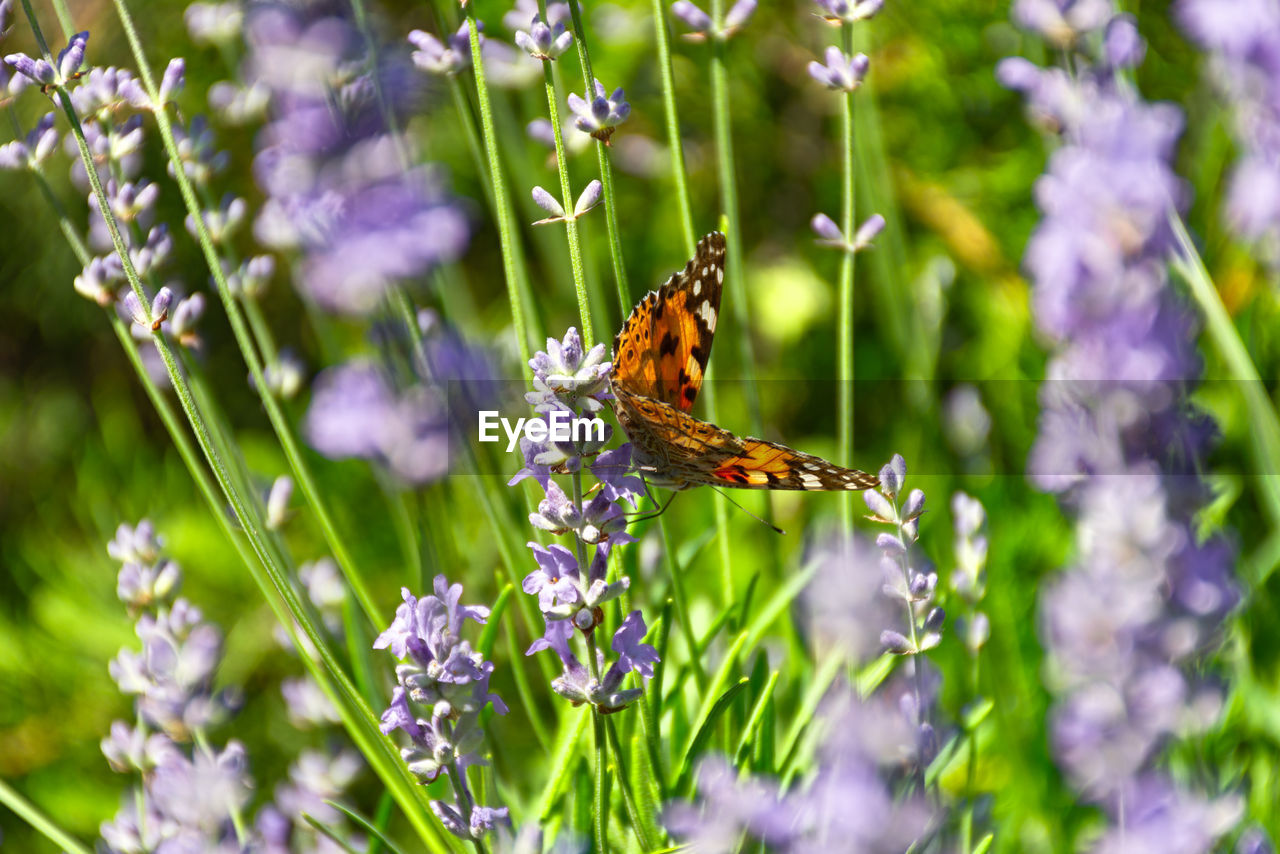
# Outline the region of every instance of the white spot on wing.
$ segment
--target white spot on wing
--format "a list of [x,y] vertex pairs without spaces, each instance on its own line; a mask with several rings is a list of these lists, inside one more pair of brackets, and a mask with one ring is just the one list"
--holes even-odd
[[807,489],[820,489],[822,486],[821,480],[815,475],[809,472],[800,472],[802,486]]
[[692,292],[695,297],[699,296],[702,288],[702,283],[701,279],[697,279],[694,283],[692,290]]
[[698,316],[702,318],[711,332],[715,332],[717,317],[716,312],[709,302],[703,302],[700,306],[698,312]]
[[724,277],[724,271],[722,267],[717,267],[716,272],[717,283],[722,284]]

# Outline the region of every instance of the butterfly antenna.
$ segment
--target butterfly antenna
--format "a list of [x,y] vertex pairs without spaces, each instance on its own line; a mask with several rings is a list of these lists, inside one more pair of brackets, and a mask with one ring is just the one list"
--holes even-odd
[[782,529],[752,512],[731,498],[723,491],[713,486],[709,487],[743,512],[780,535],[787,533]]
[[[623,514],[629,517],[629,524],[645,521],[661,516],[671,505],[678,492],[673,492],[671,496],[657,511],[643,515]],[[648,496],[655,504],[659,503],[652,496]]]

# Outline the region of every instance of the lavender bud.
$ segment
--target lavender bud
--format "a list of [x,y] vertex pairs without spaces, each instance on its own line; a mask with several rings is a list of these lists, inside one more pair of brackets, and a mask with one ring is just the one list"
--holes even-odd
[[[863,492],[864,502],[873,515],[873,520],[889,523],[896,521],[896,511],[890,500],[880,492],[868,490]],[[885,485],[884,476],[884,468],[881,472],[881,483],[883,489]]]
[[196,2],[187,7],[184,17],[187,28],[193,41],[199,44],[224,44],[240,38],[243,21],[243,11],[237,2],[215,3]]
[[1139,34],[1136,22],[1131,14],[1120,14],[1113,18],[1107,26],[1104,36],[1103,52],[1107,62],[1112,68],[1133,68],[1141,64],[1145,56],[1146,42]]
[[724,19],[724,28],[726,37],[744,26],[754,13],[758,5],[757,0],[739,0],[729,10]]
[[561,203],[557,200],[546,190],[540,186],[535,186],[532,190],[532,197],[535,203],[544,210],[551,214],[556,219],[563,219],[565,215],[565,211]]
[[925,501],[925,494],[920,489],[913,489],[909,494],[901,512],[901,518],[905,520],[913,520],[919,517],[923,513]]
[[281,475],[274,482],[269,493],[266,506],[266,525],[269,530],[277,530],[282,526],[288,515],[288,507],[294,486],[292,479],[286,475]]
[[839,227],[830,217],[823,213],[817,213],[812,218],[810,224],[812,229],[823,242],[842,247],[845,245],[843,235]]
[[708,14],[688,0],[677,0],[672,5],[671,10],[673,14],[682,21],[692,30],[696,32],[707,33],[713,28],[713,22]]
[[159,330],[162,323],[168,316],[170,305],[173,299],[173,292],[167,287],[162,287],[152,302],[151,312],[152,316],[151,328],[153,332]]
[[170,333],[182,344],[189,347],[197,344],[199,340],[196,334],[196,327],[205,309],[205,299],[201,293],[196,293],[179,301],[172,314],[170,322]]
[[968,623],[963,634],[965,643],[972,653],[977,653],[985,645],[990,635],[990,623],[988,617],[982,612],[976,612]]
[[57,76],[53,67],[43,59],[35,60],[23,53],[17,53],[5,56],[3,61],[26,78],[40,85],[49,85],[55,82]]
[[74,35],[67,46],[59,54],[57,61],[58,70],[60,78],[63,82],[70,80],[79,72],[84,63],[86,46],[90,35],[87,30]]
[[811,61],[808,66],[808,72],[816,81],[833,90],[852,92],[859,88],[869,68],[869,60],[867,55],[860,53],[848,58],[838,47],[830,46],[825,51],[825,65],[816,61]]
[[907,637],[897,631],[885,630],[880,634],[880,641],[886,652],[897,655],[907,655],[916,653],[916,648]]
[[895,535],[882,532],[877,535],[876,543],[877,547],[881,548],[887,555],[894,556],[902,555],[906,553],[906,547]]
[[891,498],[896,498],[900,491],[906,476],[906,466],[904,458],[899,454],[895,454],[889,463],[882,467],[879,473],[879,478],[882,492]]
[[161,106],[169,101],[171,97],[181,91],[185,83],[185,61],[181,58],[174,58],[168,63],[162,78],[158,93]]
[[941,608],[935,607],[930,611],[925,620],[923,628],[927,632],[937,632],[941,630],[945,621],[945,611]]
[[593,179],[584,189],[575,204],[574,213],[575,218],[583,215],[596,206],[600,201],[602,194],[602,185],[599,180]]
[[870,247],[872,242],[883,230],[886,224],[883,216],[879,214],[872,214],[857,230],[854,236],[853,247],[857,251]]

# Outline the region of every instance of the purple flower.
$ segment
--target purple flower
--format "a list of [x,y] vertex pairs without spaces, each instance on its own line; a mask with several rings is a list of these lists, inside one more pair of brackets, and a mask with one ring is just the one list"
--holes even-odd
[[382,462],[399,478],[410,483],[424,483],[438,479],[448,471],[450,439],[446,408],[437,389],[417,385],[398,395],[390,388],[379,369],[368,363],[355,362],[327,370],[318,377],[305,424],[308,439],[319,452],[333,458],[354,457]]
[[584,353],[581,337],[574,326],[569,328],[562,341],[547,338],[547,351],[538,351],[528,364],[533,370],[534,391],[525,395],[526,401],[539,412],[546,412],[556,408],[567,408],[575,412],[595,413],[601,410],[609,398],[609,375],[612,366],[603,341]]
[[688,0],[676,0],[671,7],[672,13],[693,31],[684,37],[692,41],[711,39],[723,41],[731,37],[747,23],[757,7],[757,0],[738,0],[724,16],[723,26],[717,27],[711,17],[699,7]]
[[552,61],[568,50],[572,43],[573,36],[571,32],[567,31],[563,22],[558,21],[549,27],[540,16],[535,15],[532,20],[529,31],[517,30],[514,35],[515,44],[535,59]]
[[1058,46],[1070,46],[1080,36],[1103,28],[1114,16],[1114,7],[1111,0],[1015,0],[1012,17],[1023,27],[1033,31]]
[[631,611],[613,636],[611,647],[619,656],[618,665],[623,669],[633,671],[648,679],[653,677],[653,665],[660,660],[654,647],[641,642],[648,631],[640,611]]
[[[533,18],[540,15],[539,4],[534,0],[517,0],[512,8],[503,15],[503,24],[509,30],[513,32],[526,28]],[[547,15],[547,22],[553,27],[557,24],[568,26],[571,19],[570,11],[567,3],[556,1],[546,3]]]
[[189,33],[196,44],[227,44],[239,38],[244,21],[244,11],[238,3],[232,2],[217,3],[195,2],[186,7],[184,18]]
[[859,88],[869,68],[869,58],[864,54],[860,53],[847,57],[838,47],[830,46],[825,51],[825,65],[816,61],[811,61],[808,66],[809,75],[823,85],[831,89],[852,92]]
[[[1037,324],[1056,345],[1041,392],[1041,428],[1027,468],[1041,489],[1062,494],[1076,522],[1076,553],[1070,567],[1041,595],[1040,612],[1051,687],[1057,696],[1050,727],[1054,753],[1073,785],[1107,809],[1114,824],[1098,850],[1145,850],[1146,840],[1188,840],[1189,850],[1206,850],[1225,827],[1204,821],[1195,800],[1170,810],[1166,784],[1148,771],[1162,743],[1171,735],[1206,725],[1220,701],[1185,675],[1219,616],[1234,603],[1228,552],[1219,541],[1198,544],[1191,515],[1204,498],[1194,472],[1211,432],[1186,401],[1187,390],[1200,371],[1191,324],[1167,282],[1166,262],[1173,245],[1168,219],[1186,200],[1171,163],[1183,120],[1176,107],[1144,103],[1131,88],[1114,85],[1113,68],[1139,60],[1142,42],[1127,19],[1113,20],[1110,2],[1019,2],[1016,15],[1060,45],[1108,24],[1101,60],[1094,68],[1082,63],[1073,76],[1008,59],[999,71],[1003,82],[1025,92],[1034,113],[1050,120],[1063,137],[1035,191],[1044,218],[1031,237],[1024,262],[1033,280],[1033,310]],[[980,590],[985,543],[972,542],[958,592]],[[960,505],[967,531],[977,530],[972,512]]]
[[814,0],[822,11],[821,14],[829,21],[840,23],[854,23],[871,18],[881,10],[884,0]]
[[38,169],[56,147],[59,136],[54,126],[55,114],[51,112],[44,115],[22,140],[15,140],[0,147],[0,169]]
[[1251,0],[1225,0],[1218,2],[1179,0],[1174,9],[1185,33],[1211,55],[1218,88],[1226,95],[1234,117],[1234,131],[1242,152],[1231,173],[1226,203],[1229,222],[1244,240],[1254,243],[1269,266],[1280,266],[1280,257],[1275,248],[1275,238],[1280,232],[1280,207],[1273,192],[1280,187],[1280,66],[1274,59],[1280,49],[1280,10],[1270,3]]
[[408,40],[416,49],[411,56],[414,64],[419,68],[430,73],[440,75],[454,75],[471,65],[470,33],[469,22],[464,21],[456,32],[449,36],[444,43],[431,34],[416,29],[410,32]]
[[[412,742],[400,752],[411,774],[424,783],[433,781],[448,767],[451,781],[463,776],[466,766],[481,761],[473,752],[485,736],[479,720],[482,709],[490,703],[499,715],[508,711],[500,697],[488,691],[493,665],[459,636],[467,619],[483,624],[490,614],[487,607],[460,605],[462,585],[449,585],[443,574],[434,578],[433,594],[419,598],[402,588],[403,601],[391,626],[374,642],[374,649],[389,648],[398,659],[410,658],[396,668],[397,683],[389,707],[382,713],[380,729],[386,734],[401,729]],[[474,807],[467,791],[457,790],[457,805],[441,804],[436,813],[459,818]],[[425,718],[418,715],[417,708],[430,709]]]
[[531,541],[529,545],[540,568],[526,575],[521,588],[527,593],[538,596],[540,609],[545,613],[551,612],[558,606],[573,605],[582,599],[578,584],[580,576],[576,557],[569,549],[557,544],[545,548]]
[[616,126],[628,118],[631,107],[626,101],[623,89],[619,86],[610,96],[601,82],[597,78],[594,82],[594,95],[588,90],[585,99],[572,92],[568,97],[568,105],[575,118],[575,126],[581,131],[603,141],[607,142]]
[[6,56],[4,62],[35,83],[45,86],[53,85],[64,86],[77,77],[84,63],[86,48],[90,33],[86,31],[72,35],[68,45],[60,52],[53,66],[43,59],[34,60],[25,54],[19,53]]

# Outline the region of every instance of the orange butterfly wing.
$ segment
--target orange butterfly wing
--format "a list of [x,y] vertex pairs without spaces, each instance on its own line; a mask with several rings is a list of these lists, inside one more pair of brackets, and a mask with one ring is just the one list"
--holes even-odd
[[860,490],[878,485],[876,476],[838,466],[818,457],[764,440],[740,437],[689,414],[702,384],[716,326],[724,277],[725,236],[715,231],[700,240],[695,257],[680,271],[636,305],[615,340],[612,379],[617,417],[636,449],[640,470],[654,483],[680,489],[702,484],[751,489],[812,490]]
[[663,402],[686,412],[691,409],[703,382],[717,321],[724,278],[725,238],[721,232],[713,232],[702,239],[693,258],[656,291],[652,291],[634,308],[614,342],[613,384],[629,392]]
[[716,485],[733,488],[819,491],[867,489],[878,485],[878,477],[865,472],[836,465],[820,457],[795,450],[784,445],[754,438],[741,438],[707,421],[703,421],[660,401],[615,390],[623,422],[637,425],[639,429],[628,429],[628,435],[650,465],[645,473],[681,486]]

